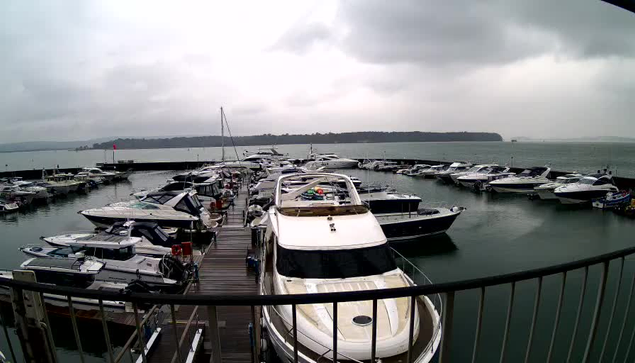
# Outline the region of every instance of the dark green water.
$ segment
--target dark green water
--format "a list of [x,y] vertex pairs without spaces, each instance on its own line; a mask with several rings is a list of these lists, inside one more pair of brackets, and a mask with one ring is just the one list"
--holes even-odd
[[[458,205],[468,208],[457,220],[447,235],[425,240],[401,248],[435,283],[480,277],[552,265],[612,251],[631,246],[635,232],[635,222],[610,213],[592,209],[565,207],[553,202],[531,201],[521,196],[479,194],[440,184],[432,180],[415,179],[403,176],[349,169],[346,173],[360,177],[367,184],[389,184],[401,191],[419,194],[426,204]],[[0,255],[0,268],[16,268],[25,258],[17,249],[21,245],[37,243],[40,236],[92,229],[92,225],[76,211],[128,198],[134,190],[159,185],[175,173],[169,172],[135,173],[129,182],[103,187],[85,195],[74,196],[25,212],[3,217],[0,221],[3,251]],[[498,362],[508,302],[509,286],[487,289],[478,362]],[[507,362],[523,361],[529,333],[537,281],[518,283],[511,331],[507,347]],[[453,342],[454,362],[471,361],[478,306],[478,290],[457,293]],[[560,275],[544,279],[538,322],[534,336],[531,362],[544,362],[550,339],[560,284]],[[565,301],[553,362],[565,361],[576,314],[582,276],[580,270],[567,277]],[[586,334],[594,306],[599,274],[599,268],[593,268],[590,273],[582,323],[577,337],[572,362],[579,361],[587,338]],[[623,320],[626,299],[635,268],[631,259],[625,261],[625,273],[606,356],[612,358],[618,331]],[[596,361],[603,341],[615,290],[618,264],[612,264],[597,345],[592,361]],[[77,361],[72,336],[62,323],[57,327],[52,321],[62,361]],[[94,327],[80,327],[92,361],[103,361],[104,353],[93,334],[101,329]],[[635,320],[632,313],[617,361],[622,361]],[[0,349],[8,355],[4,337],[0,334]]]

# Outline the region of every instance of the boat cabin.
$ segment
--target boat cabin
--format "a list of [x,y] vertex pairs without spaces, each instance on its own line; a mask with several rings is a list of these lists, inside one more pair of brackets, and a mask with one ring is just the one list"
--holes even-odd
[[37,281],[41,283],[53,284],[59,286],[65,286],[81,288],[86,288],[94,283],[96,275],[100,272],[104,265],[104,263],[94,260],[88,260],[81,258],[70,257],[63,256],[66,258],[32,258],[22,263],[21,268],[24,270],[29,270],[34,271]]
[[190,191],[180,192],[178,191],[158,191],[147,194],[139,203],[134,203],[132,207],[138,204],[142,204],[140,209],[152,209],[152,204],[159,205],[163,205],[171,207],[178,211],[184,212],[195,216],[199,215],[204,208],[196,196],[196,191]]

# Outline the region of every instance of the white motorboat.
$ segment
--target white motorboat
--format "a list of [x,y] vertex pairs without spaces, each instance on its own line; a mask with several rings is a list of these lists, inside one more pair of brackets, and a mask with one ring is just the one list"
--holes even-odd
[[320,154],[315,156],[315,160],[310,161],[305,164],[305,168],[311,170],[315,170],[320,168],[327,169],[345,169],[356,168],[360,162],[357,160],[339,157],[335,154]]
[[547,177],[549,174],[551,169],[548,167],[533,167],[524,170],[516,176],[512,176],[496,180],[489,182],[489,186],[496,192],[501,193],[518,193],[529,194],[534,193],[534,188],[537,186],[550,182],[550,181]]
[[87,176],[92,179],[101,179],[104,183],[108,183],[112,182],[116,178],[117,174],[113,172],[106,172],[99,168],[95,167],[83,167],[81,173]]
[[466,170],[457,172],[450,174],[450,178],[454,184],[459,185],[460,185],[458,178],[465,175],[469,174],[478,173],[485,169],[489,167],[496,166],[498,166],[498,164],[477,164],[479,165],[475,165],[470,168]]
[[48,191],[52,194],[57,195],[65,195],[71,192],[77,192],[83,190],[86,185],[86,181],[76,180],[73,174],[63,173],[57,173],[52,175],[45,175],[43,179],[44,179],[40,186],[46,187]]
[[484,185],[492,181],[516,175],[515,173],[509,171],[509,168],[496,165],[479,170],[479,172],[466,174],[457,178],[457,180],[461,186],[471,188],[476,187],[480,189]]
[[558,187],[554,190],[554,194],[562,204],[577,204],[588,203],[595,199],[603,198],[609,193],[614,193],[620,191],[615,185],[611,174],[605,174],[599,173],[596,174],[585,176],[577,182]]
[[[105,265],[103,261],[93,259],[75,258],[30,258],[21,264],[21,271],[0,270],[0,279],[19,279],[25,270],[33,272],[38,283],[60,286],[79,288],[90,290],[108,291],[122,293],[129,291],[130,284],[99,281],[95,278],[101,271]],[[76,297],[70,297],[74,308],[80,310],[100,310],[100,300]],[[68,307],[68,296],[44,293],[44,302],[49,305],[66,308]],[[126,308],[126,303],[122,301],[113,301],[103,300],[101,303],[105,311],[114,312],[124,312]],[[10,288],[0,287],[0,294],[6,295],[10,294]]]
[[385,161],[374,169],[377,171],[392,172],[394,172],[403,167],[403,165],[398,162],[394,161]]
[[155,257],[162,257],[171,253],[170,247],[178,243],[166,233],[155,223],[129,221],[127,222],[119,222],[105,230],[98,233],[86,233],[66,234],[40,238],[51,246],[60,247],[64,247],[75,246],[84,242],[89,243],[114,240],[134,243],[136,254]]
[[19,209],[19,205],[15,202],[9,202],[3,199],[0,199],[0,214],[6,214],[14,212],[17,212]]
[[[269,148],[260,149],[255,153],[244,157],[243,161],[255,163],[259,163],[267,161],[280,160],[286,157],[285,155],[279,152],[273,147]],[[245,150],[245,156],[247,153]]]
[[[280,178],[275,192],[275,205],[268,209],[266,235],[262,258],[261,293],[278,295],[371,290],[412,286],[414,284],[397,265],[380,225],[361,200],[349,178],[342,174],[313,174],[313,182],[283,194],[285,183],[303,175],[288,175]],[[404,362],[409,350],[409,321],[414,318],[413,343],[411,353],[413,362],[424,363],[431,361],[439,345],[441,334],[440,315],[431,300],[424,296],[416,299],[414,312],[410,308],[410,298],[402,298],[378,300],[376,355],[383,362]],[[294,338],[288,335],[292,322],[296,320],[299,362],[316,363],[323,359],[332,359],[333,329],[333,304],[297,304],[297,316],[290,305],[263,307],[263,322],[272,345],[283,362],[293,362]],[[372,301],[354,301],[338,304],[337,360],[366,361],[371,358]],[[309,195],[308,191],[322,183],[343,178],[347,180],[346,199],[340,199],[340,192]]]
[[534,189],[538,197],[543,200],[554,200],[559,199],[555,196],[554,192],[556,188],[569,184],[578,182],[584,175],[573,173],[575,174],[568,174],[561,176],[557,177],[554,181],[536,186]]
[[463,161],[454,161],[445,171],[441,171],[436,174],[436,178],[446,183],[452,182],[451,174],[467,171],[473,164]]
[[419,174],[421,172],[430,168],[431,166],[432,165],[424,164],[415,164],[414,166],[409,169],[405,172],[402,174],[409,176],[415,176]]
[[44,187],[39,186],[34,183],[36,182],[29,181],[25,181],[21,179],[16,180],[12,180],[13,185],[17,186],[23,190],[35,193],[34,200],[45,200],[49,198],[48,190]]
[[104,207],[84,210],[79,212],[96,226],[102,228],[107,228],[117,222],[132,220],[158,223],[161,227],[192,228],[204,233],[217,225],[211,218],[210,214],[201,204],[196,196],[196,191],[190,191],[181,192],[171,191],[163,191],[148,194],[141,200],[113,203]]
[[8,200],[19,201],[19,204],[26,205],[30,204],[34,200],[37,193],[32,191],[27,191],[16,185],[8,184],[0,185],[0,197]]
[[435,178],[437,174],[446,170],[449,168],[449,165],[439,164],[441,165],[435,165],[425,170],[423,170],[416,176],[419,176],[425,178]]
[[106,263],[96,276],[96,280],[121,283],[130,283],[136,281],[140,281],[153,287],[167,291],[179,291],[184,283],[189,279],[189,268],[168,254],[160,258],[144,256],[136,253],[136,246],[142,239],[138,237],[118,236],[113,235],[107,236],[97,235],[93,237],[72,239],[68,238],[66,242],[66,247],[31,246],[21,247],[20,251],[30,256],[49,258],[67,258],[89,256],[96,258]]

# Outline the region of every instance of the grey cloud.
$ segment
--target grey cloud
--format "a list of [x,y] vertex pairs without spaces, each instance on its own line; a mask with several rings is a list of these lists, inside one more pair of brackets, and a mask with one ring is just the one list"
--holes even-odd
[[314,22],[310,22],[305,24],[297,24],[288,29],[271,48],[273,50],[284,50],[300,54],[305,54],[314,46],[321,43],[329,43],[336,38],[332,29],[323,23]]

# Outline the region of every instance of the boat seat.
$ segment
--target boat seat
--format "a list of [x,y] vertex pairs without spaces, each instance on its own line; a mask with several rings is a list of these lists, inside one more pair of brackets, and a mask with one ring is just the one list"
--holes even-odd
[[418,215],[431,215],[438,214],[440,213],[438,209],[420,208],[417,212]]

